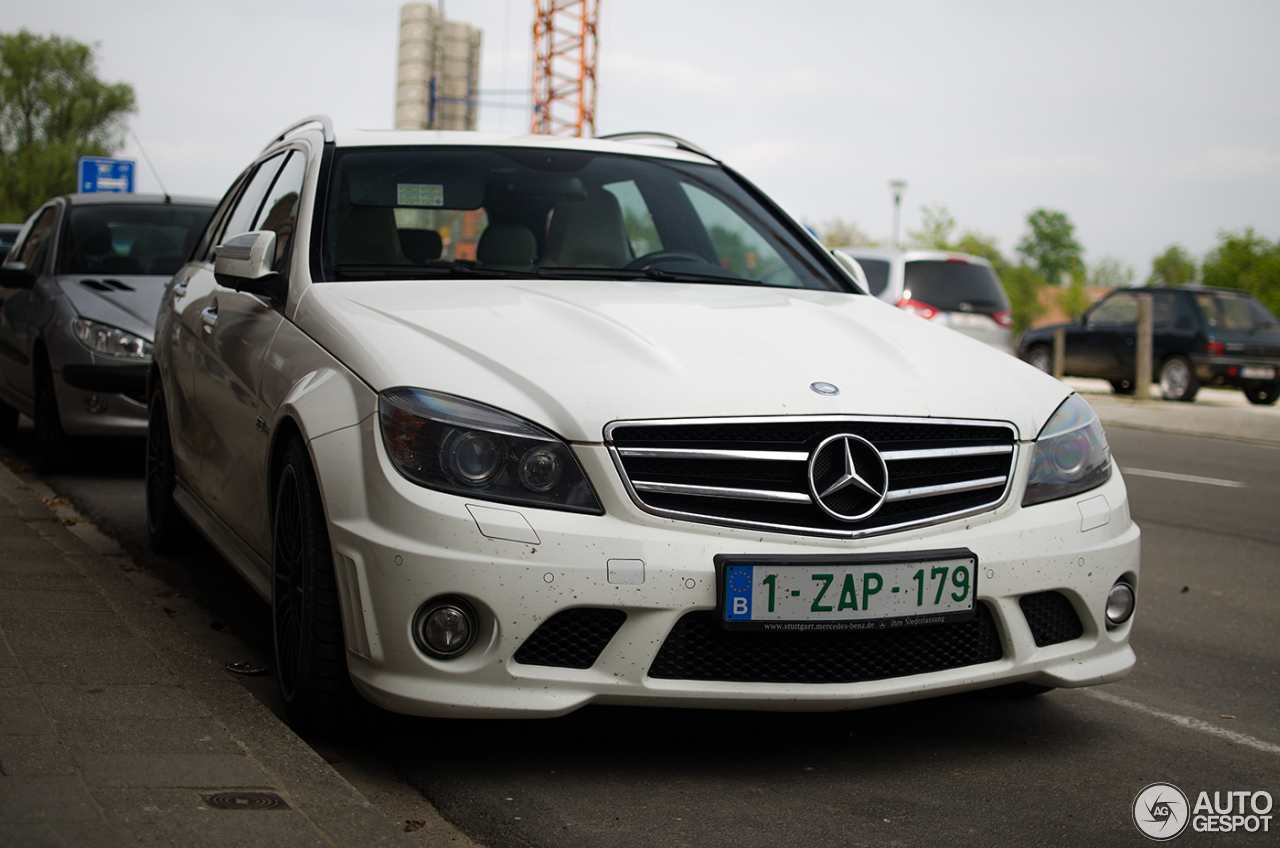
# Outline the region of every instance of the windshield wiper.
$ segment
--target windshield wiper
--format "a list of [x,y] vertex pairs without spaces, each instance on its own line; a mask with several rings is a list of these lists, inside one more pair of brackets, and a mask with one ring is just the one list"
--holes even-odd
[[535,273],[542,278],[628,280],[649,280],[661,282],[689,282],[725,285],[747,285],[758,286],[764,283],[735,276],[690,273],[681,271],[671,271],[659,268],[635,269],[597,268],[568,268],[550,267],[540,269]]
[[459,260],[444,264],[422,265],[374,264],[345,264],[334,267],[337,274],[346,277],[410,278],[433,277],[495,279],[500,278],[531,278],[536,276],[533,272],[511,271],[483,267],[467,262]]

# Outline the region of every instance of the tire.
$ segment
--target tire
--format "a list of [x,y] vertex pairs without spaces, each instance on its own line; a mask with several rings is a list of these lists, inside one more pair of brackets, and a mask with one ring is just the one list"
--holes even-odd
[[157,553],[174,553],[184,548],[191,541],[192,527],[178,509],[173,497],[176,481],[171,435],[163,391],[157,388],[150,397],[145,464],[145,507],[148,534],[151,546]]
[[1200,386],[1194,370],[1189,361],[1183,355],[1174,355],[1169,357],[1162,363],[1159,374],[1159,383],[1163,399],[1172,401],[1193,402]]
[[1280,382],[1265,384],[1258,386],[1244,388],[1243,392],[1251,404],[1268,406],[1275,404],[1280,396]]
[[33,456],[34,464],[41,473],[48,474],[58,473],[69,465],[69,452],[73,446],[72,441],[62,428],[52,373],[47,361],[41,361],[36,377],[36,398],[34,414],[35,434]]
[[315,475],[305,447],[296,440],[287,446],[277,484],[273,522],[271,607],[277,678],[289,723],[300,735],[333,736],[342,733],[360,700],[349,677],[337,587],[323,507]]
[[1117,395],[1131,395],[1135,394],[1135,388],[1131,380],[1123,379],[1119,380],[1109,380],[1113,393]]
[[1026,361],[1034,367],[1045,373],[1053,374],[1053,359],[1051,351],[1046,347],[1041,345],[1031,347],[1026,356]]

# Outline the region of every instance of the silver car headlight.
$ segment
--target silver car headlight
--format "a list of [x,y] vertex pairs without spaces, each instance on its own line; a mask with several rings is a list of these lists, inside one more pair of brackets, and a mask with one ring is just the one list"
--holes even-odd
[[1099,417],[1080,395],[1071,395],[1056,411],[1037,438],[1034,451],[1030,476],[1022,505],[1027,506],[1066,497],[1098,487],[1107,481],[1112,473],[1109,449]]
[[546,430],[501,410],[459,397],[402,386],[379,394],[380,429],[386,451],[399,473],[418,485],[471,498],[597,514],[604,512],[582,468],[567,443]]
[[79,317],[72,321],[73,332],[77,339],[92,351],[108,356],[141,360],[150,360],[152,356],[152,342],[142,337],[102,323]]

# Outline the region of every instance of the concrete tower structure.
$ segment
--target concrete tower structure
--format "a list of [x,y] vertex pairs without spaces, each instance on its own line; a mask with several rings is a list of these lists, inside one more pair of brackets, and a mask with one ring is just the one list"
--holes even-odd
[[430,3],[406,3],[401,9],[400,38],[395,124],[396,129],[476,130],[477,126],[481,31],[464,23],[445,21],[441,10]]

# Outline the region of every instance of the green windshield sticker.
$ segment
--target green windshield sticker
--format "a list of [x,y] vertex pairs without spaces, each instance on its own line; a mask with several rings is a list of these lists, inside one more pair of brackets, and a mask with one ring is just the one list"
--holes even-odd
[[444,186],[437,184],[397,184],[397,204],[401,206],[422,207],[442,207],[444,203]]

